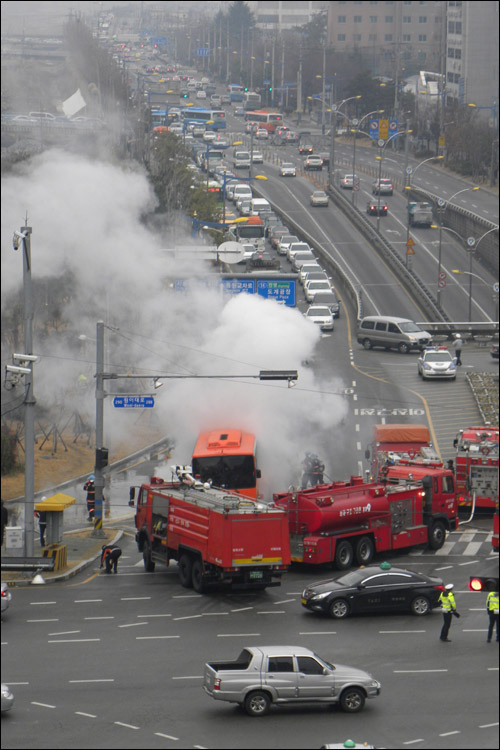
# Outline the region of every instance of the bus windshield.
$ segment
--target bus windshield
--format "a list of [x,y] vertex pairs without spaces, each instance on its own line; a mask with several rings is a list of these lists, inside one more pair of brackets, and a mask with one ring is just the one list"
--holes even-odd
[[194,475],[204,482],[211,480],[214,486],[229,489],[240,489],[242,490],[256,487],[256,481],[254,459],[252,455],[233,455],[231,456],[214,456],[193,458],[192,466]]

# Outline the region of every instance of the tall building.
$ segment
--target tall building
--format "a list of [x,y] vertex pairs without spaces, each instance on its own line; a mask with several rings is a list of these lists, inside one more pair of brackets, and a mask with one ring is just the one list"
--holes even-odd
[[268,30],[280,31],[287,30],[309,23],[312,19],[314,14],[327,9],[331,3],[325,0],[272,0],[254,1],[250,0],[246,3],[255,15],[257,28]]
[[446,93],[447,103],[474,104],[483,109],[484,114],[497,121],[498,113],[499,71],[499,2],[447,2]]

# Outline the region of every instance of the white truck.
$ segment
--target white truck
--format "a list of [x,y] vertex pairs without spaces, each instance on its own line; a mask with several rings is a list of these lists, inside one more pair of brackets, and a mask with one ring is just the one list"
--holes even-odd
[[430,227],[433,222],[433,216],[432,207],[429,202],[424,202],[410,201],[408,206],[409,224],[411,226]]
[[245,647],[236,660],[227,662],[210,662],[205,664],[203,687],[205,693],[216,700],[239,703],[250,717],[264,716],[269,711],[271,704],[302,703],[324,703],[339,704],[344,712],[353,713],[361,711],[367,698],[379,696],[382,685],[370,674],[362,670],[341,664],[331,664],[307,648],[292,646]]

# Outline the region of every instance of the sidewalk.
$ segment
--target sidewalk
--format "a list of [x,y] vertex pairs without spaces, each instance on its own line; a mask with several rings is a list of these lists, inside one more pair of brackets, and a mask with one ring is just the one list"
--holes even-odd
[[[80,529],[63,533],[63,544],[67,544],[67,564],[64,569],[51,572],[46,570],[41,573],[46,584],[67,580],[99,560],[102,546],[107,543],[116,544],[123,535],[123,530],[109,529],[104,529],[104,538],[91,537],[93,529]],[[1,581],[6,583],[10,586],[16,586],[31,585],[31,581],[37,575],[35,571],[6,571],[1,571]],[[34,552],[35,556],[42,557],[41,546],[36,542]]]

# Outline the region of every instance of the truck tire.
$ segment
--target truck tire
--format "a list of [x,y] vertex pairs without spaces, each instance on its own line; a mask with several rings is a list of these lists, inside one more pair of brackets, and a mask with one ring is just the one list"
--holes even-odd
[[343,619],[347,617],[350,612],[350,608],[348,602],[344,599],[335,599],[329,606],[329,614],[331,618],[336,619]]
[[350,542],[346,540],[343,540],[337,544],[335,554],[335,564],[338,570],[343,570],[348,569],[352,564],[354,555],[352,546]]
[[356,561],[358,565],[369,565],[373,558],[375,550],[373,540],[368,536],[362,536],[358,541],[356,547]]
[[437,550],[442,548],[444,544],[446,537],[446,532],[444,524],[440,521],[436,521],[431,527],[429,533],[429,545],[430,549]]
[[151,551],[147,539],[143,544],[143,561],[146,572],[153,572],[155,569],[155,564],[151,558]]
[[363,346],[365,350],[369,350],[372,348],[372,344],[370,340],[371,339],[366,338],[363,341]]
[[410,605],[410,609],[412,614],[418,616],[422,616],[426,615],[431,611],[431,607],[429,599],[423,595],[419,595],[412,601]]
[[203,572],[203,566],[201,560],[197,559],[192,563],[192,577],[191,575],[193,589],[198,593],[204,593],[205,589],[204,577]]
[[365,703],[365,694],[360,688],[352,687],[347,687],[342,693],[340,699],[340,705],[343,711],[350,713],[355,713],[361,711]]
[[192,577],[192,561],[191,557],[187,554],[183,554],[180,558],[178,563],[178,567],[180,582],[182,586],[186,588],[190,588],[193,586]]
[[253,717],[262,716],[268,713],[271,702],[269,695],[262,691],[253,691],[246,696],[244,704],[245,711],[248,715]]

